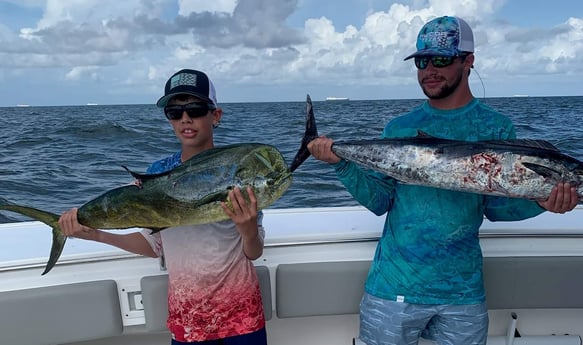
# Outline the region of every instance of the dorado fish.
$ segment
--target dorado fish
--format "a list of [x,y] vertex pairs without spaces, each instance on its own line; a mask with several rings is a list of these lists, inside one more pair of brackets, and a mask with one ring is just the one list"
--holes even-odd
[[[417,136],[408,138],[344,141],[333,142],[332,150],[339,157],[392,177],[403,183],[481,194],[536,200],[547,199],[553,187],[560,182],[567,182],[576,187],[580,204],[583,200],[583,162],[560,152],[557,148],[547,141],[527,139],[477,141],[471,142],[436,138],[419,131]],[[306,134],[301,145],[307,147],[308,143],[318,136],[311,100],[308,94],[307,101],[307,109]],[[296,157],[298,165],[305,160],[307,152],[300,150]]]
[[[227,194],[235,187],[239,187],[248,201],[246,186],[251,186],[258,203],[258,209],[266,208],[282,196],[292,183],[292,172],[304,161],[296,160],[293,167],[288,168],[284,158],[278,149],[272,146],[258,143],[246,143],[213,148],[196,155],[174,169],[164,173],[147,175],[129,171],[137,183],[110,190],[78,208],[78,223],[94,228],[105,229],[118,229],[142,227],[158,231],[168,227],[209,223],[229,219],[220,205],[225,201],[228,207],[232,206]],[[0,199],[0,209],[15,212],[43,222],[51,227],[53,240],[50,255],[43,274],[48,273],[55,265],[63,250],[66,240],[58,223],[59,215],[30,207],[13,204],[4,199]],[[309,157],[304,153],[299,153],[295,156]],[[304,146],[299,150],[308,150]]]

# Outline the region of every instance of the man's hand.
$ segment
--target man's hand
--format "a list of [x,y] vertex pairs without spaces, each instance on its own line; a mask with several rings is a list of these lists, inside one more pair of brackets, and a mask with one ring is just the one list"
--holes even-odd
[[333,164],[337,163],[342,159],[333,153],[332,149],[333,140],[324,136],[322,136],[311,141],[308,145],[308,149],[314,158],[328,163]]
[[545,209],[551,212],[564,214],[563,213],[573,210],[579,202],[579,199],[576,188],[568,183],[558,183],[552,190],[550,195],[548,199],[544,201],[538,201],[538,204]]

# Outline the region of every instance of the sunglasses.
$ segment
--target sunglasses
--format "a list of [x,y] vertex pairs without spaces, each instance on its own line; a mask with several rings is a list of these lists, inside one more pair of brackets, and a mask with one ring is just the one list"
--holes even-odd
[[164,107],[164,112],[167,118],[171,120],[177,120],[182,118],[184,111],[191,118],[197,118],[201,117],[206,116],[209,110],[215,110],[216,108],[213,104],[209,103],[193,102],[188,104],[180,105],[172,105]]
[[[451,57],[445,56],[433,56],[429,57],[414,57],[415,66],[421,70],[425,69],[428,65],[430,60],[434,68],[442,68],[451,65],[458,56]],[[464,55],[459,57],[463,60],[468,55]]]

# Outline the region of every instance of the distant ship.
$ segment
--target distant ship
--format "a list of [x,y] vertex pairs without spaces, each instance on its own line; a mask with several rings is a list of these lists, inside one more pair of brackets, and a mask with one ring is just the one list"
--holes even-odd
[[99,105],[96,103],[88,103],[85,105],[92,106]]
[[16,104],[16,107],[28,107],[31,105],[25,104]]
[[349,98],[343,97],[326,97],[325,101],[349,101]]

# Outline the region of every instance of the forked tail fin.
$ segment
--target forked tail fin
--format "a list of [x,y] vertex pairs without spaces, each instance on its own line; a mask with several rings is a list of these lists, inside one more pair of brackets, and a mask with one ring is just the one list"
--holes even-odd
[[290,172],[296,171],[295,170],[311,155],[307,147],[308,143],[318,137],[318,133],[315,120],[311,99],[308,93],[306,101],[306,127],[304,135],[302,139],[300,148],[296,154],[291,164],[290,168]]
[[0,198],[0,210],[5,210],[18,213],[40,221],[52,228],[52,245],[49,259],[42,274],[43,275],[49,272],[53,268],[63,251],[66,240],[66,236],[64,236],[58,223],[59,216],[55,214],[29,207],[17,205],[10,203],[4,199]]

